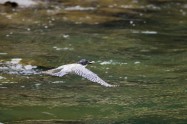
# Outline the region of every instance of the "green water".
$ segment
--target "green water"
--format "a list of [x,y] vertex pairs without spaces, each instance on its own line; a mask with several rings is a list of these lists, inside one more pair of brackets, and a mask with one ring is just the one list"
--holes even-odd
[[[115,88],[106,88],[74,75],[68,75],[62,78],[43,75],[17,75],[0,73],[0,122],[5,123],[33,124],[38,123],[104,123],[120,124],[122,123],[135,124],[143,124],[147,123],[160,124],[164,123],[169,124],[174,123],[178,123],[182,124],[187,122],[187,40],[187,15],[187,2],[184,0],[167,2],[159,0],[155,1],[145,1],[140,2],[127,0],[118,2],[105,0],[101,2],[97,1],[93,2],[67,1],[58,3],[56,2],[31,8],[18,8],[14,10],[3,6],[0,7],[0,61],[6,62],[14,58],[22,58],[22,64],[29,64],[47,68],[56,67],[64,64],[77,62],[79,59],[84,58],[97,62],[93,65],[87,67],[111,84],[120,85]],[[78,5],[89,10],[68,10],[67,8]]]

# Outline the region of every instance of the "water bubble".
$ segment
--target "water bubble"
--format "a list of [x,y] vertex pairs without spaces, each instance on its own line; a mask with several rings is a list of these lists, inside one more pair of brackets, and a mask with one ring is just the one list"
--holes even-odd
[[143,13],[138,14],[141,16],[143,16]]
[[133,24],[134,22],[132,20],[128,23]]
[[49,27],[46,25],[43,27],[46,29]]
[[65,38],[68,38],[69,36],[70,35],[63,34],[64,39]]
[[146,34],[157,34],[157,31],[141,31],[141,33]]
[[30,31],[32,29],[28,28],[27,27],[27,31]]
[[123,62],[119,62],[112,60],[108,60],[110,61],[105,61],[101,62],[103,61],[97,61],[102,65],[124,65],[129,64],[124,62],[123,64]]
[[0,53],[0,55],[7,55],[9,53]]
[[91,7],[82,7],[78,5],[77,6],[69,7],[65,8],[66,11],[73,11],[77,10],[82,11],[95,10],[97,8]]
[[40,88],[38,87],[42,84],[39,83],[37,83],[35,84],[36,88]]
[[72,49],[74,48],[66,47],[62,48],[54,46],[53,48],[58,51],[60,50],[67,51],[69,50],[70,51],[74,50]]
[[42,114],[44,114],[56,117],[55,115],[49,112],[42,112]]
[[141,64],[139,63],[141,62],[138,61],[134,62],[134,64]]
[[21,88],[25,88],[25,86],[20,86]]
[[62,83],[66,83],[63,81],[53,81],[55,82],[50,82],[55,84]]

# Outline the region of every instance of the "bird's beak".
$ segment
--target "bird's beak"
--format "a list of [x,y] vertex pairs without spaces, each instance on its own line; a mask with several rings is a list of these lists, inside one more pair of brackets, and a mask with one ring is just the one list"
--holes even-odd
[[95,62],[96,61],[91,61],[87,64],[94,64]]

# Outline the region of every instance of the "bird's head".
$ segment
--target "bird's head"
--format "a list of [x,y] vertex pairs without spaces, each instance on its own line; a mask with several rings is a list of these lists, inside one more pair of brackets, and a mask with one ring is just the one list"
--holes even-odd
[[78,63],[79,64],[86,66],[86,65],[96,63],[93,61],[89,61],[85,59],[81,59]]

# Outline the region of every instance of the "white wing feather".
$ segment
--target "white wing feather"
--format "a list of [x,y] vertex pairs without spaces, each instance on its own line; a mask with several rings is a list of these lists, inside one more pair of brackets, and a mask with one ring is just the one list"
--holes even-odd
[[93,82],[99,83],[100,84],[106,87],[113,87],[116,85],[112,85],[107,83],[94,73],[83,66],[78,66],[80,67],[73,68],[72,71],[76,74],[89,80]]

